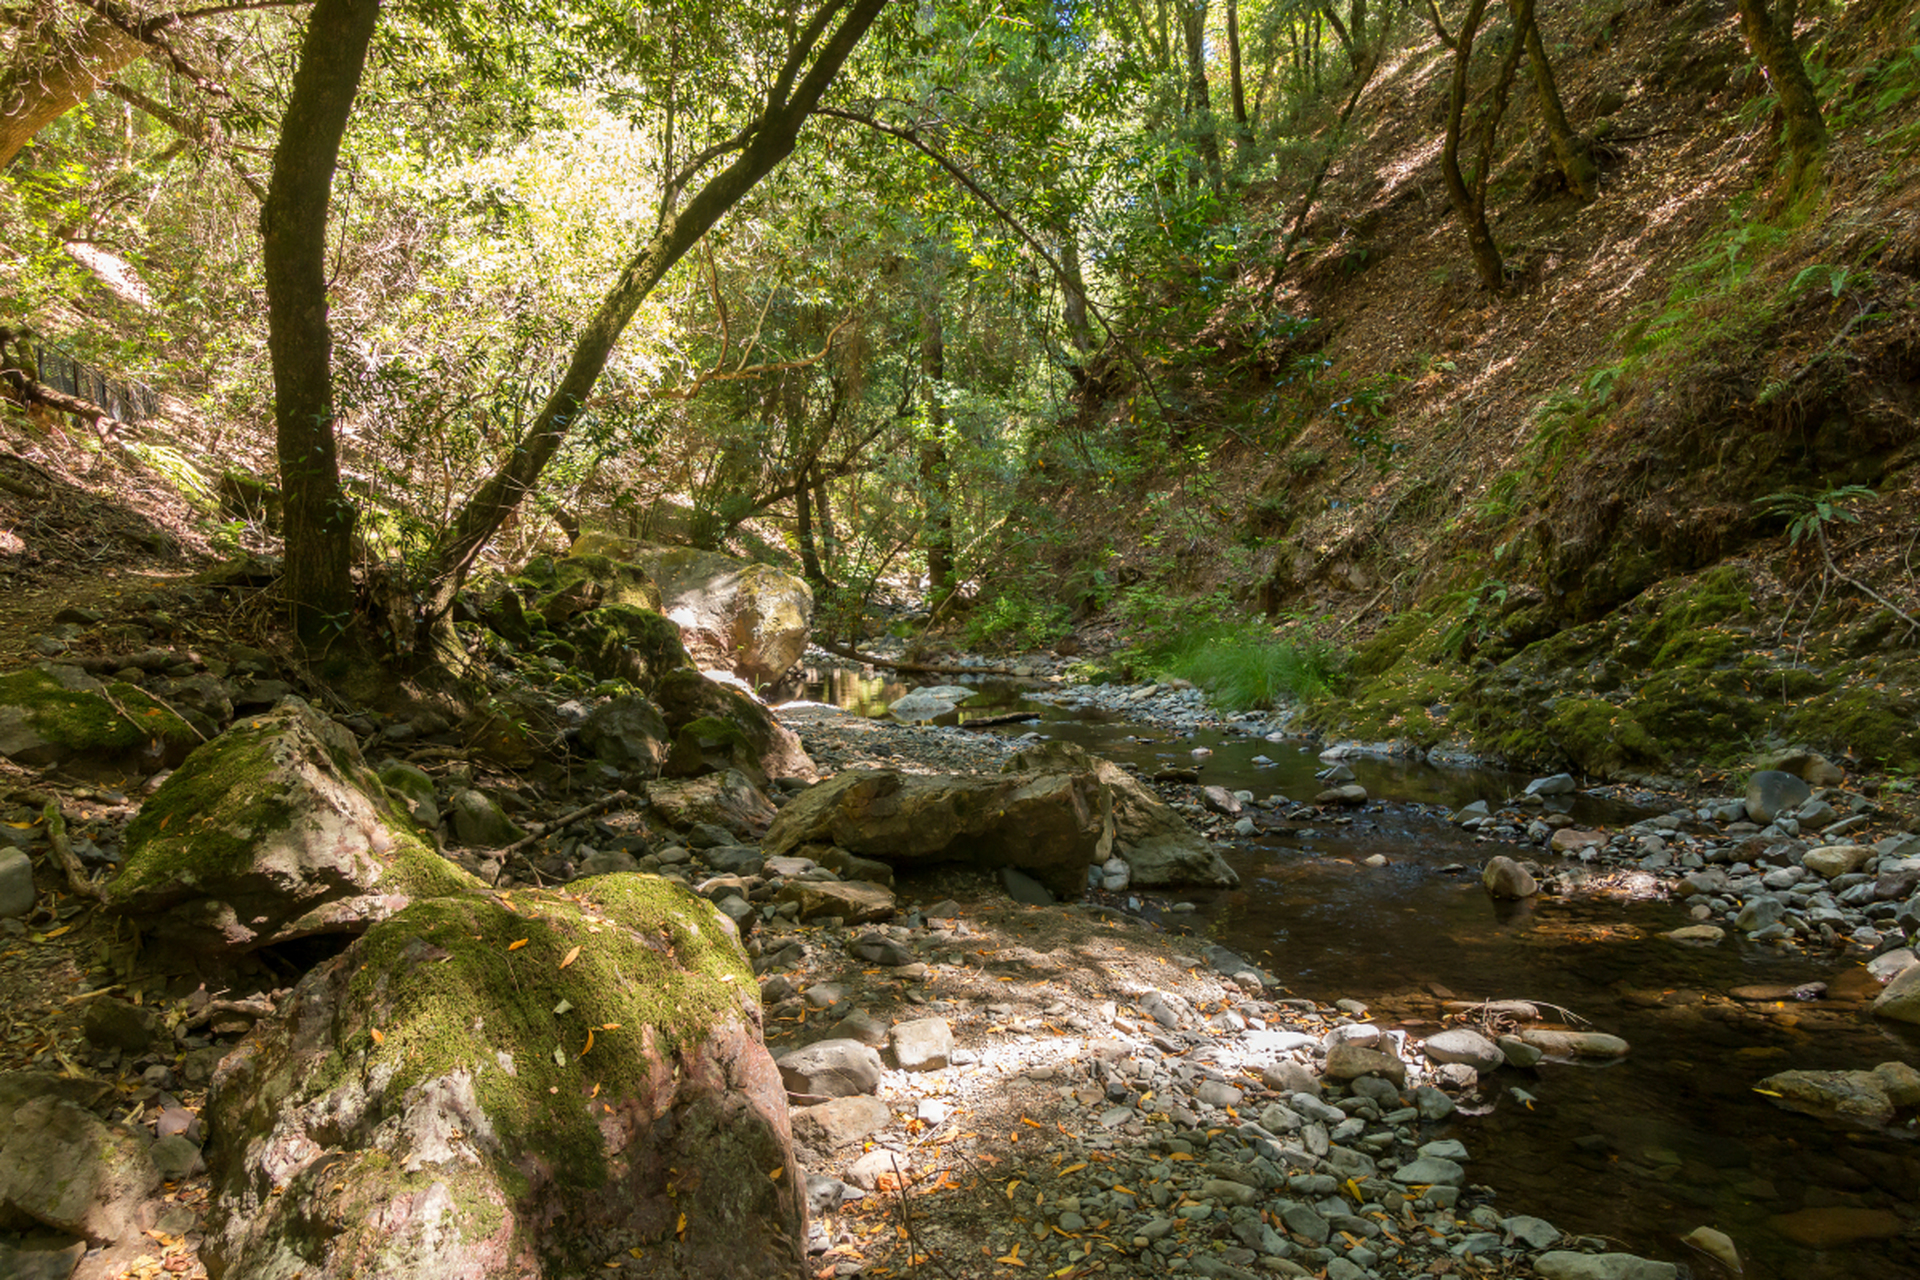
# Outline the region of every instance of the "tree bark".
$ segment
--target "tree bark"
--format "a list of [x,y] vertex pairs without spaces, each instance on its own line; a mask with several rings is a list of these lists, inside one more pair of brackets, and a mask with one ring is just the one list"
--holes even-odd
[[1086,290],[1078,253],[1076,233],[1070,228],[1060,237],[1059,246],[1063,299],[1063,316],[1069,339],[1076,352],[1084,357],[1094,349],[1094,339],[1088,313]]
[[945,440],[947,421],[941,385],[945,377],[943,311],[945,270],[937,249],[929,257],[920,306],[920,357],[921,393],[927,428],[920,447],[919,472],[925,507],[922,542],[927,565],[930,606],[936,609],[952,594],[955,584],[952,482]]
[[1583,203],[1593,200],[1597,193],[1598,170],[1585,143],[1573,130],[1568,121],[1538,24],[1535,0],[1513,0],[1514,21],[1525,36],[1527,52],[1535,83],[1536,97],[1555,161],[1573,195]]
[[65,30],[57,17],[49,17],[30,37],[23,37],[16,49],[16,61],[0,73],[0,147],[0,168],[4,168],[39,131],[92,94],[144,51],[145,45],[97,15],[88,18],[77,30]]
[[1470,0],[1457,34],[1448,35],[1432,0],[1428,0],[1429,13],[1438,36],[1453,54],[1449,90],[1446,133],[1441,154],[1442,174],[1449,198],[1464,231],[1480,282],[1491,292],[1504,292],[1506,286],[1504,264],[1486,216],[1486,191],[1494,159],[1494,146],[1512,80],[1525,44],[1516,33],[1500,63],[1489,107],[1481,121],[1473,178],[1469,182],[1460,165],[1461,144],[1465,136],[1465,117],[1471,86],[1471,66],[1474,41],[1487,8],[1487,0]]
[[1236,159],[1243,165],[1248,161],[1252,140],[1243,77],[1243,63],[1238,20],[1238,0],[1227,0],[1226,20],[1230,81],[1231,108],[1235,125],[1234,136]]
[[1784,141],[1788,158],[1790,189],[1798,189],[1805,180],[1819,174],[1828,136],[1817,97],[1794,38],[1790,21],[1784,24],[1769,7],[1766,0],[1738,0],[1743,28],[1754,54],[1763,65],[1779,99],[1784,118]]
[[297,634],[310,645],[330,641],[346,631],[352,610],[351,543],[356,510],[340,488],[331,381],[331,334],[327,311],[326,228],[330,191],[341,143],[379,12],[380,0],[317,0],[308,22],[273,161],[273,171],[261,217],[270,352],[275,388],[275,416],[286,533],[284,588]]
[[576,342],[568,367],[534,420],[533,425],[499,469],[469,498],[434,551],[429,579],[427,624],[431,629],[449,614],[454,596],[475,558],[502,522],[532,488],[580,414],[617,341],[644,299],[674,265],[725,213],[792,152],[801,126],[889,0],[827,0],[811,24],[819,32],[845,4],[839,25],[816,48],[810,40],[799,44],[735,159],[698,190],[677,213],[665,208],[653,235],[625,267]]
[[1203,159],[1211,189],[1217,195],[1224,191],[1225,182],[1205,63],[1205,29],[1209,0],[1182,0],[1181,16],[1186,52],[1188,76],[1187,97],[1190,124]]

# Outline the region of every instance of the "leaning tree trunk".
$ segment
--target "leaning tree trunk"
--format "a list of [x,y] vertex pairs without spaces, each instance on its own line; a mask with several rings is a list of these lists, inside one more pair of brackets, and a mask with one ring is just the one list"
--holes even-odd
[[99,16],[91,17],[76,30],[63,30],[60,21],[51,17],[15,47],[15,61],[0,74],[0,168],[4,168],[39,131],[94,93],[146,49],[144,45]]
[[273,171],[261,217],[270,353],[274,379],[277,449],[284,500],[286,543],[284,586],[296,631],[307,644],[327,642],[345,632],[353,610],[350,562],[355,509],[340,490],[331,381],[331,333],[327,313],[325,235],[330,190],[341,143],[379,11],[379,0],[317,0],[310,16],[274,156]]
[[1789,25],[1778,19],[1765,0],[1738,0],[1744,30],[1755,55],[1764,66],[1778,96],[1784,118],[1784,141],[1788,158],[1790,191],[1820,172],[1827,136],[1817,97]]
[[1189,121],[1205,164],[1211,190],[1218,196],[1224,191],[1225,180],[1205,63],[1205,28],[1209,0],[1182,0],[1182,22],[1188,70],[1187,103],[1190,116]]
[[1526,47],[1535,83],[1537,101],[1556,163],[1572,194],[1582,202],[1592,201],[1597,193],[1598,170],[1584,141],[1578,137],[1569,124],[1539,29],[1534,0],[1514,0],[1514,21],[1525,33]]
[[941,384],[945,376],[942,300],[945,273],[937,260],[930,263],[921,301],[920,330],[921,392],[926,412],[926,434],[920,445],[919,472],[925,508],[922,542],[927,564],[930,607],[938,611],[955,587],[953,508],[950,462],[945,443],[947,421]]
[[426,639],[441,656],[452,657],[444,624],[468,569],[501,524],[531,490],[572,427],[625,328],[653,288],[722,216],[791,153],[803,124],[888,0],[848,0],[838,27],[815,48],[827,22],[840,13],[842,0],[827,0],[816,12],[739,155],[695,193],[678,213],[665,210],[652,237],[626,265],[577,340],[568,367],[506,462],[471,496],[434,550],[427,584]]

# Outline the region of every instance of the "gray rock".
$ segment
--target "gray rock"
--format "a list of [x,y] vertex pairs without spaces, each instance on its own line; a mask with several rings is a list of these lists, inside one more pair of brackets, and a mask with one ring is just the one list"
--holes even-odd
[[1494,1070],[1505,1064],[1506,1058],[1499,1047],[1478,1032],[1465,1028],[1456,1028],[1443,1031],[1427,1038],[1421,1046],[1429,1059],[1437,1063],[1463,1063],[1481,1071]]
[[1907,1023],[1920,1024],[1920,965],[1911,965],[1896,973],[1869,1007],[1873,1016]]
[[20,1095],[42,1087],[14,1076],[8,1083],[18,1085],[0,1107],[0,1218],[24,1218],[100,1244],[119,1240],[139,1230],[141,1207],[161,1182],[144,1137],[120,1126],[108,1126],[77,1104],[49,1091]]
[[944,1018],[930,1017],[901,1023],[892,1027],[892,1045],[895,1058],[902,1070],[916,1072],[941,1070],[949,1065],[954,1048],[950,1027]]
[[899,967],[916,962],[917,957],[912,948],[882,933],[863,935],[853,943],[852,950],[857,957],[868,962],[890,967]]
[[925,723],[956,712],[957,706],[955,701],[934,695],[931,690],[916,690],[893,702],[888,709],[889,715],[906,723]]
[[1507,1065],[1523,1069],[1535,1066],[1542,1060],[1544,1053],[1540,1048],[1528,1043],[1514,1035],[1502,1035],[1498,1041],[1498,1047]]
[[1750,820],[1764,825],[1790,813],[1811,798],[1811,788],[1802,779],[1784,771],[1763,769],[1755,772],[1749,780],[1745,798],[1745,810]]
[[1327,1079],[1345,1081],[1369,1074],[1388,1078],[1397,1086],[1404,1087],[1406,1067],[1394,1054],[1341,1041],[1329,1049],[1325,1061],[1324,1074]]
[[868,1094],[834,1098],[822,1104],[794,1110],[791,1114],[793,1134],[799,1142],[831,1149],[857,1142],[885,1127],[891,1121],[891,1114],[885,1103]]
[[1011,898],[1015,901],[1030,906],[1052,906],[1056,900],[1053,894],[1046,885],[1016,868],[1002,867],[999,874],[1003,885]]
[[1571,794],[1577,790],[1577,783],[1571,774],[1562,773],[1532,780],[1525,789],[1525,794],[1543,797],[1550,797]]
[[479,848],[498,848],[517,842],[526,833],[511,821],[492,797],[477,789],[463,788],[455,791],[449,799],[448,808],[454,837],[460,845]]
[[181,1181],[202,1170],[204,1164],[199,1146],[184,1135],[174,1134],[156,1140],[149,1154],[162,1181]]
[[1534,1267],[1541,1280],[1677,1280],[1678,1268],[1673,1264],[1649,1260],[1626,1254],[1587,1254],[1568,1251],[1554,1251],[1541,1254],[1534,1261]]
[[1206,1080],[1201,1082],[1195,1092],[1195,1097],[1201,1102],[1217,1108],[1236,1107],[1243,1101],[1244,1095],[1239,1089],[1220,1081]]
[[1280,1212],[1281,1221],[1288,1231],[1315,1246],[1325,1244],[1330,1232],[1330,1225],[1323,1216],[1307,1205],[1298,1203],[1288,1203]]
[[1326,789],[1317,794],[1314,801],[1316,805],[1329,806],[1356,807],[1363,806],[1368,802],[1369,794],[1364,787],[1356,783],[1350,783]]
[[1500,854],[1489,860],[1483,871],[1482,882],[1488,893],[1496,899],[1523,899],[1537,895],[1539,886],[1529,872],[1513,859]]
[[23,853],[14,849],[0,850],[0,918],[15,918],[30,915],[36,900],[31,860]]
[[53,1241],[22,1239],[16,1242],[0,1237],[0,1275],[12,1280],[69,1280],[87,1250],[86,1242],[78,1241],[62,1246]]
[[637,694],[610,698],[592,709],[580,731],[580,743],[594,758],[625,773],[637,774],[650,779],[659,775],[671,752],[671,737],[664,716],[653,702]]
[[1487,820],[1491,817],[1491,808],[1485,800],[1476,800],[1464,806],[1449,817],[1449,822],[1455,825],[1466,825]]
[[1802,856],[1802,866],[1830,880],[1859,870],[1875,855],[1869,846],[1856,844],[1825,845],[1810,850]]
[[1534,1250],[1547,1250],[1560,1241],[1563,1233],[1552,1224],[1540,1218],[1528,1215],[1517,1215],[1502,1220],[1501,1226],[1509,1242],[1516,1242]]
[[1754,933],[1778,923],[1785,914],[1785,906],[1779,899],[1768,895],[1760,895],[1749,899],[1736,916],[1735,927],[1743,932]]
[[1401,1167],[1391,1175],[1393,1181],[1409,1186],[1434,1184],[1457,1187],[1463,1184],[1465,1174],[1463,1168],[1453,1161],[1438,1157],[1421,1157]]
[[775,1061],[783,1083],[790,1093],[832,1098],[873,1093],[885,1068],[874,1049],[853,1039],[837,1038],[821,1041],[786,1053]]

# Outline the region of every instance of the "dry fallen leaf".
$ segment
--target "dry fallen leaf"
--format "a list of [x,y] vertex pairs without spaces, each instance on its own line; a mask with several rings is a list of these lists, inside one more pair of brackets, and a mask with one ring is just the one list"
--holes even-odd
[[383,1032],[376,1028],[371,1030],[370,1034],[373,1040],[376,1045],[383,1044],[385,1037]]
[[568,951],[559,963],[559,968],[564,969],[571,965],[577,958],[581,951],[581,947],[577,945]]
[[593,1048],[594,1042],[594,1032],[592,1028],[589,1028],[585,1044],[580,1052],[580,1056],[583,1056]]
[[509,944],[507,948],[509,952],[517,950],[529,944],[529,938],[521,938]]

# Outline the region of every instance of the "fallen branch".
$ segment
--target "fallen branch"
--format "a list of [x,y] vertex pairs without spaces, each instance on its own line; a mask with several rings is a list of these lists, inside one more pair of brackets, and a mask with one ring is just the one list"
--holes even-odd
[[[272,1015],[277,1009],[275,995],[262,994],[238,1000],[212,999],[206,1006],[190,1015],[182,1025],[189,1030],[209,1023],[215,1018],[224,1014],[234,1014],[248,1017],[258,1020]],[[285,995],[284,991],[275,994]]]
[[57,801],[49,801],[43,811],[43,820],[46,826],[49,844],[57,860],[63,869],[70,888],[74,895],[98,903],[104,898],[101,889],[90,877],[72,849],[66,828],[66,821]]
[[622,789],[545,824],[530,824],[529,833],[521,839],[498,850],[503,855],[511,855],[535,844],[549,835],[585,818],[604,812],[629,799],[629,794]]
[[907,673],[923,674],[1015,676],[1014,672],[1007,668],[964,667],[955,665],[918,663],[900,659],[891,659],[865,653],[821,639],[817,639],[813,642],[826,652],[861,663]]
[[905,1177],[901,1174],[897,1154],[889,1153],[895,1179],[896,1190],[899,1196],[903,1228],[907,1235],[909,1246],[909,1266],[914,1265],[916,1258],[923,1258],[934,1263],[943,1274],[954,1280],[953,1273],[944,1262],[929,1250],[923,1248],[912,1222],[908,1201]]

